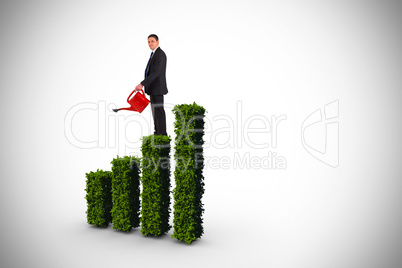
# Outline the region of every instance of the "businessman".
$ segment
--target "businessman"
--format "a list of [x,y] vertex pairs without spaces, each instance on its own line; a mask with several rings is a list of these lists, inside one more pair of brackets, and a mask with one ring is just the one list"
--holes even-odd
[[142,90],[145,86],[145,91],[149,96],[150,94],[151,108],[154,123],[155,135],[167,135],[166,130],[166,118],[164,108],[164,97],[168,92],[166,81],[166,65],[167,59],[166,55],[163,50],[159,46],[159,39],[157,35],[153,34],[148,36],[148,46],[152,51],[148,62],[145,71],[145,77],[143,81],[136,86],[135,90],[138,91]]

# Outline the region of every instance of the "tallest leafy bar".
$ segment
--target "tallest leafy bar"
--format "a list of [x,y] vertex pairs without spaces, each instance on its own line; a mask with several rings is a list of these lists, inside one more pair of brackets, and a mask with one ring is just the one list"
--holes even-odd
[[174,229],[172,237],[189,244],[203,235],[203,225],[202,215],[204,210],[201,200],[204,193],[204,179],[202,171],[204,166],[203,148],[204,122],[204,118],[206,110],[202,107],[194,103],[192,104],[186,104],[176,105],[173,110],[175,117],[175,159],[176,164],[174,174],[176,186],[173,191],[174,203],[174,220],[173,218]]

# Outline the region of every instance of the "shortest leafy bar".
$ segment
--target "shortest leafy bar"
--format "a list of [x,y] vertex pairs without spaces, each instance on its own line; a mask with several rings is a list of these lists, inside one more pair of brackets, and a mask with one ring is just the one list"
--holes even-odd
[[87,222],[92,225],[100,227],[107,227],[111,220],[112,198],[111,194],[112,180],[112,173],[109,171],[98,170],[96,172],[92,172],[86,173],[86,189],[87,211],[86,210],[87,218]]
[[140,181],[139,172],[140,174],[139,166],[140,160],[136,157],[123,156],[125,157],[117,157],[111,161],[113,174],[112,183],[112,192],[113,206],[111,212],[113,227],[113,229],[129,232],[131,229],[139,226],[140,220],[139,212],[140,208]]

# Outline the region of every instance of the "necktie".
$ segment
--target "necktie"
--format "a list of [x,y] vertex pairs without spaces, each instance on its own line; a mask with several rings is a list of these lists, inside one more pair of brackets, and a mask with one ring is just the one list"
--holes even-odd
[[147,76],[147,74],[149,66],[153,53],[152,51],[148,62],[147,65],[145,72],[145,79]]

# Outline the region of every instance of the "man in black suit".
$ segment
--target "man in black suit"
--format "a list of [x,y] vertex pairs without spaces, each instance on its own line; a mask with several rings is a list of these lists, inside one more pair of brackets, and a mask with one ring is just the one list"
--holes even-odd
[[164,108],[164,95],[168,93],[166,81],[166,65],[167,59],[166,55],[163,50],[159,46],[159,40],[157,35],[153,34],[148,36],[148,44],[152,52],[145,71],[145,79],[135,88],[137,91],[142,90],[145,86],[145,92],[150,95],[151,107],[154,123],[155,135],[167,135],[166,130],[166,118]]

